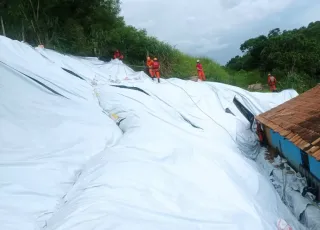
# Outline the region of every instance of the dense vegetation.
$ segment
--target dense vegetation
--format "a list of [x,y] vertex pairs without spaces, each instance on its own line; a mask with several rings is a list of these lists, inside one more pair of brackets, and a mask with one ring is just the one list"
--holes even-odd
[[[189,77],[196,74],[195,65],[196,57],[191,57],[182,53],[168,44],[160,41],[154,37],[148,36],[145,30],[139,30],[131,26],[127,26],[122,17],[119,16],[120,8],[120,0],[45,0],[0,0],[0,15],[3,19],[5,28],[6,36],[14,39],[23,40],[32,45],[42,44],[47,48],[52,48],[59,51],[79,55],[89,55],[102,56],[109,59],[117,48],[124,54],[126,63],[133,65],[138,70],[144,69],[144,61],[147,55],[156,56],[161,61],[162,67],[162,76],[169,76]],[[227,72],[217,64],[208,59],[204,59],[207,74],[223,79],[228,76]]]
[[[192,57],[184,54],[167,43],[159,41],[154,37],[148,36],[145,30],[140,30],[125,24],[124,19],[119,16],[120,8],[120,0],[4,0],[0,0],[0,14],[7,37],[19,40],[23,40],[34,46],[42,44],[47,48],[51,48],[63,52],[77,55],[96,56],[110,58],[115,49],[119,49],[125,56],[125,62],[137,70],[144,70],[144,61],[147,55],[158,57],[162,65],[162,76],[169,76],[185,78],[196,75],[195,62],[199,57]],[[310,24],[307,28],[290,31],[285,31],[281,33],[279,29],[272,30],[268,36],[260,36],[249,40],[242,44],[241,49],[244,53],[243,57],[238,56],[230,60],[226,68],[222,67],[208,58],[200,57],[208,80],[219,81],[245,87],[258,81],[265,83],[266,77],[261,78],[258,74],[271,71],[281,78],[281,82],[303,82],[304,88],[310,87],[320,74],[319,69],[320,26],[318,22]],[[286,87],[296,86],[287,84]],[[294,76],[289,78],[283,76]]]
[[299,29],[289,30],[282,31],[278,28],[271,30],[267,36],[262,35],[255,38],[252,38],[246,41],[240,46],[240,50],[243,52],[243,56],[236,56],[229,61],[226,66],[227,67],[235,71],[258,71],[265,79],[268,72],[272,72],[277,78],[281,80],[282,88],[293,87],[301,92],[315,85],[320,79],[320,21],[308,24],[308,27],[303,27]]

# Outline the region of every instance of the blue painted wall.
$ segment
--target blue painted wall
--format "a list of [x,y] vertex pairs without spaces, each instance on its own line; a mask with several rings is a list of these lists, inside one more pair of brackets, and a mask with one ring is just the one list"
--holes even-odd
[[296,146],[290,141],[280,135],[279,133],[275,132],[271,129],[270,130],[271,141],[273,146],[273,147],[277,147],[290,162],[290,163],[298,169],[300,164],[302,164],[301,154],[300,153],[300,149]]
[[309,164],[310,172],[316,177],[320,180],[320,162],[318,161],[313,157],[309,155],[308,158],[309,160]]
[[277,148],[276,147],[281,151],[282,151],[282,144],[281,142],[283,141],[281,141],[283,138],[280,134],[275,132],[271,129],[270,128],[270,132],[271,142],[273,146],[273,147]]
[[[278,148],[290,163],[297,169],[299,169],[299,165],[303,163],[302,162],[301,150],[290,141],[280,135],[279,133],[275,132],[271,129],[270,130],[271,143],[274,148]],[[320,180],[320,162],[318,161],[314,158],[309,155],[308,154],[310,172],[316,177]]]

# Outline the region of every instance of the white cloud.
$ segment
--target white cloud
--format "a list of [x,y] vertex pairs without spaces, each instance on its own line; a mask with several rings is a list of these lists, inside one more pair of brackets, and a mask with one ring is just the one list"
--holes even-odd
[[226,48],[229,44],[224,40],[231,32],[234,36],[234,31],[241,31],[241,28],[250,28],[250,25],[259,21],[266,20],[275,13],[280,12],[298,0],[122,0],[122,13],[127,23],[140,28],[145,28],[151,36],[155,36],[162,40],[170,43],[185,52],[192,54],[205,54]]

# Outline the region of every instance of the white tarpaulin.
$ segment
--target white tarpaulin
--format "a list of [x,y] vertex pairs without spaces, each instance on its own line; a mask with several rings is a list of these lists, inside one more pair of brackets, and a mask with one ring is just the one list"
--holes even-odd
[[[255,162],[247,158],[257,146],[256,137],[249,131],[249,123],[232,102],[234,96],[256,114],[263,112],[297,95],[292,89],[278,93],[251,93],[236,87],[215,83],[186,81],[178,79],[161,80],[160,84],[153,82],[142,72],[135,72],[117,60],[106,64],[94,58],[82,58],[64,55],[50,50],[35,48],[0,36],[0,230],[32,230],[37,229],[62,230],[115,229],[119,230],[216,229],[242,230],[247,229],[277,229],[277,221],[282,218],[295,229],[304,229],[283,203],[270,182],[260,172]],[[226,113],[226,107],[234,114]]]

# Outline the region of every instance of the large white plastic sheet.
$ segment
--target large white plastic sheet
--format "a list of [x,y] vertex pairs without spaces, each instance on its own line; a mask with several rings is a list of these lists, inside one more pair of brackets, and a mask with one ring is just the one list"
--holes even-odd
[[[297,95],[296,91],[290,90],[279,93],[251,93],[236,87],[215,83],[185,81],[177,79],[161,80],[160,84],[153,82],[142,72],[135,72],[117,60],[106,64],[94,58],[82,58],[60,54],[51,50],[34,49],[26,44],[0,37],[0,180],[0,230],[20,229],[77,230],[100,229],[139,230],[186,229],[276,229],[278,219],[283,218],[295,229],[304,229],[283,203],[269,181],[260,174],[258,166],[244,155],[251,156],[257,145],[256,137],[249,129],[249,124],[232,102],[234,96],[256,114],[267,110]],[[228,107],[234,115],[224,112]],[[113,85],[124,86],[138,88],[121,88]]]

